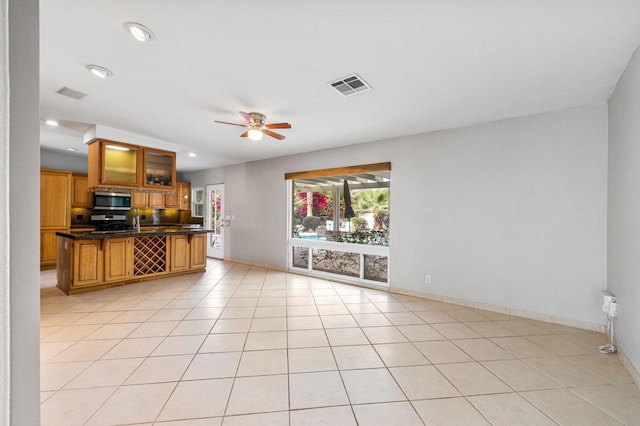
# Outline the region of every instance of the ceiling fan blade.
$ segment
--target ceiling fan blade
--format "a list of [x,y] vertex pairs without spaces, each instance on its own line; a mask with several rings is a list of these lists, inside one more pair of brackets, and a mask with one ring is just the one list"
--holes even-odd
[[239,114],[249,123],[253,122],[252,121],[252,117],[247,113],[240,111],[239,110]]
[[242,124],[233,123],[229,122],[214,120],[214,122],[222,124],[232,125],[237,126],[243,127],[247,127],[246,125]]
[[244,133],[239,136],[241,137],[248,137],[248,135],[249,131],[248,131],[244,132]]
[[261,131],[265,134],[275,138],[279,140],[281,140],[285,139],[285,136],[281,135],[266,129],[265,129]]
[[291,128],[291,124],[287,123],[274,123],[270,124],[266,124],[265,127],[269,129],[289,129]]

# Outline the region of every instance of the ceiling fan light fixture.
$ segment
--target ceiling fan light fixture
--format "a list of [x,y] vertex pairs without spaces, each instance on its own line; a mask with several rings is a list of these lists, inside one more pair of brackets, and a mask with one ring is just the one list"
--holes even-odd
[[139,23],[133,22],[128,22],[124,24],[125,29],[130,33],[130,35],[137,40],[143,42],[151,41],[155,39],[155,34],[147,27]]
[[95,65],[91,64],[86,67],[91,73],[100,78],[104,79],[113,75],[111,71],[104,67],[97,65]]
[[262,139],[263,134],[260,130],[256,129],[252,129],[248,131],[248,138],[252,140],[253,141],[258,141]]

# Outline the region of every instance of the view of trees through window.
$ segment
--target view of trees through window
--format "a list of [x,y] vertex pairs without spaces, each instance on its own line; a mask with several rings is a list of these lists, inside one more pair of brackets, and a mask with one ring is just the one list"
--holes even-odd
[[[339,177],[319,179],[321,185],[315,187],[308,185],[298,185],[294,179],[293,210],[293,237],[300,238],[375,245],[389,245],[390,210],[389,183],[387,178],[382,182],[362,183],[355,177],[350,178],[354,180],[348,183],[348,191],[347,198],[353,211],[353,216],[346,215],[345,190],[344,180]],[[325,184],[334,180],[333,186]]]

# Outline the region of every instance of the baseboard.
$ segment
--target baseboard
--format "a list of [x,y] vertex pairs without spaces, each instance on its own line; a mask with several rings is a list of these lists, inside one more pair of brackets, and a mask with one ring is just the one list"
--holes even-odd
[[617,355],[621,362],[625,367],[628,371],[632,377],[636,385],[640,388],[640,373],[638,372],[624,352],[614,340],[614,344],[617,350]]
[[604,333],[606,330],[606,326],[601,324],[597,324],[546,314],[516,309],[500,306],[471,301],[465,299],[455,298],[424,292],[403,290],[404,289],[391,288],[390,291],[396,293],[429,299],[446,303],[454,304],[466,307],[485,310],[519,317],[552,323],[592,331]]

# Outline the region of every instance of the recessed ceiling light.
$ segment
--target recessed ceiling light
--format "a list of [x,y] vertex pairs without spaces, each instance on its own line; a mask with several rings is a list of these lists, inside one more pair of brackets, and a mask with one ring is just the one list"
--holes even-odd
[[112,75],[113,73],[109,70],[108,69],[101,66],[95,65],[91,64],[93,65],[87,65],[87,69],[93,73],[96,76],[103,79],[108,77]]
[[194,158],[192,157],[196,157],[196,154],[192,152],[187,154],[189,155],[187,156]]
[[154,33],[147,27],[141,24],[133,22],[129,22],[124,24],[125,29],[137,40],[142,42],[151,41],[155,39]]
[[58,121],[50,119],[49,119],[45,121],[45,124],[55,127],[59,126],[59,125]]
[[78,149],[70,147],[67,147],[66,150],[76,152],[78,151]]
[[248,138],[254,141],[258,141],[261,140],[263,135],[261,131],[256,129],[252,129],[248,131]]

